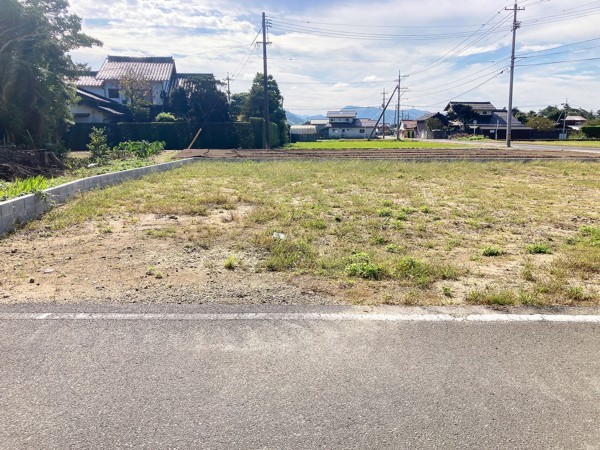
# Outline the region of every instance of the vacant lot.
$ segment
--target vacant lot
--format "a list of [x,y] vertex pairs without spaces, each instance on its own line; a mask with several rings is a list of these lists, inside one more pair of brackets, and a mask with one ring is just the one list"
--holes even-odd
[[484,163],[469,162],[429,163],[353,160],[242,162],[204,161],[192,166],[88,194],[51,212],[42,220],[0,241],[0,296],[4,302],[37,301],[135,301],[399,304],[600,304],[600,165],[582,162]]

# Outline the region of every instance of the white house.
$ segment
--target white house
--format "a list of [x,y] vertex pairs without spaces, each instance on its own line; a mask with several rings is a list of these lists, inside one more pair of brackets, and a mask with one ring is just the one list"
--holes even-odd
[[339,111],[327,111],[327,117],[329,121],[329,138],[336,139],[348,138],[351,139],[368,139],[375,128],[376,122],[370,119],[358,118],[356,111],[344,110]]
[[80,88],[77,88],[76,92],[78,100],[76,104],[71,106],[71,112],[76,123],[93,123],[95,124],[117,122],[122,120],[129,115],[128,109],[122,104]]
[[127,105],[128,100],[119,89],[119,80],[127,76],[131,76],[146,80],[152,85],[152,96],[151,100],[153,105],[162,105],[168,95],[176,80],[177,73],[174,59],[170,57],[143,57],[113,56],[109,55],[98,72],[93,72],[89,75],[80,77],[76,83],[78,87],[98,95]]

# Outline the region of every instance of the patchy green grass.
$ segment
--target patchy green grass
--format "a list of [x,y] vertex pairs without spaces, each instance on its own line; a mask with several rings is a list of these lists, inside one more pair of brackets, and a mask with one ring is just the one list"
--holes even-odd
[[488,257],[493,257],[500,256],[504,254],[503,250],[497,247],[491,246],[486,246],[482,251],[482,255]]
[[37,193],[49,187],[48,184],[48,180],[42,176],[37,176],[24,179],[17,179],[12,182],[5,182],[0,180],[0,201],[2,201],[21,196],[34,193]]
[[2,201],[37,192],[76,180],[97,175],[121,171],[171,161],[175,152],[163,152],[161,154],[142,159],[138,158],[132,158],[124,160],[113,160],[106,164],[88,166],[90,162],[87,157],[83,157],[77,154],[67,159],[66,163],[72,166],[72,168],[59,177],[47,178],[42,175],[25,179],[19,179],[9,182],[0,180],[0,201]]
[[[309,161],[229,162],[211,160],[89,193],[49,213],[40,223],[30,225],[49,230],[63,229],[90,220],[104,221],[106,217],[133,216],[145,214],[195,216],[194,224],[146,231],[149,237],[189,243],[200,248],[223,247],[225,255],[235,253],[244,259],[244,270],[273,271],[294,274],[298,280],[353,303],[447,304],[476,303],[496,305],[527,304],[596,304],[600,303],[600,172],[596,163],[547,161],[527,163],[503,162],[430,162],[426,163],[352,160]],[[526,253],[525,249],[533,243],[544,243],[552,252]],[[225,226],[212,218],[229,210],[236,218]],[[483,257],[483,245],[505,252],[501,258]],[[233,260],[221,264],[230,269],[236,265]]]
[[596,148],[600,148],[600,140],[577,141],[565,140],[555,140],[551,141],[512,141],[516,144],[530,144],[543,146],[544,145],[549,145],[565,147],[577,147]]
[[296,149],[424,149],[445,148],[460,147],[460,145],[450,143],[443,140],[439,142],[425,142],[409,140],[403,140],[399,141],[386,139],[386,140],[375,139],[371,140],[362,139],[358,140],[326,140],[314,142],[299,142],[287,145],[283,148]]
[[527,253],[532,254],[549,254],[553,253],[549,245],[545,243],[541,242],[535,242],[537,243],[529,244],[526,248]]

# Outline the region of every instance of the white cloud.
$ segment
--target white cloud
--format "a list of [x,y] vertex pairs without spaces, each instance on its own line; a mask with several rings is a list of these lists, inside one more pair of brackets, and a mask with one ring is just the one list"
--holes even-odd
[[[72,10],[84,18],[84,31],[104,41],[104,48],[81,49],[72,53],[76,61],[88,63],[97,70],[107,54],[175,56],[178,70],[189,72],[212,72],[222,80],[227,73],[236,74],[232,92],[246,91],[257,72],[262,72],[262,55],[260,47],[247,59],[250,44],[260,29],[260,12],[264,10],[274,23],[270,32],[269,71],[280,84],[286,107],[299,112],[319,112],[348,105],[379,105],[382,89],[392,90],[399,71],[410,76],[402,82],[410,90],[403,96],[402,105],[426,106],[431,110],[443,108],[447,100],[462,95],[469,100],[489,100],[499,107],[506,106],[508,93],[508,72],[498,75],[507,66],[510,53],[511,14],[503,8],[513,4],[507,0],[463,0],[459,2],[384,0],[376,5],[356,0],[332,0],[328,2],[284,0],[278,2],[261,0],[113,0],[108,4],[90,0],[71,0]],[[600,107],[599,65],[597,60],[543,66],[523,65],[600,57],[600,41],[560,48],[566,52],[544,57],[553,48],[597,37],[597,23],[600,15],[583,16],[561,21],[565,9],[577,12],[577,6],[566,0],[555,0],[530,6],[518,14],[523,26],[518,30],[517,54],[537,52],[526,60],[519,60],[515,75],[515,105],[522,99],[532,104],[560,102],[560,98],[570,96],[585,99],[588,109]],[[557,20],[540,25],[543,20]]]

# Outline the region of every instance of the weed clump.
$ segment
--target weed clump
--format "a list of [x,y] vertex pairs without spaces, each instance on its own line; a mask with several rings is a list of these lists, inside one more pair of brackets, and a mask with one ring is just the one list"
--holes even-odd
[[466,298],[466,302],[472,304],[489,305],[506,306],[515,304],[517,300],[515,296],[512,292],[504,290],[497,291],[475,290],[468,293]]
[[384,207],[377,210],[377,215],[380,217],[391,217],[393,213],[392,209],[388,207]]
[[224,263],[224,268],[228,270],[234,271],[239,265],[239,260],[233,255],[229,255],[231,256],[228,256]]
[[11,198],[34,193],[41,193],[42,190],[46,189],[48,184],[46,178],[40,175],[24,179],[17,179],[11,183],[3,183],[0,179],[0,202]]
[[493,257],[500,256],[504,254],[504,252],[502,249],[492,246],[488,246],[484,248],[482,252],[483,256],[489,257]]
[[399,246],[395,244],[390,244],[386,246],[386,251],[390,253],[400,253],[402,250],[403,249]]
[[569,286],[567,289],[567,297],[574,302],[583,301],[587,300],[588,298],[582,286]]
[[367,279],[380,280],[383,276],[383,269],[379,266],[371,261],[371,259],[369,255],[363,252],[356,252],[348,258],[349,263],[345,268],[346,275]]
[[302,239],[297,241],[289,240],[279,240],[271,239],[267,245],[270,255],[266,260],[265,265],[268,271],[282,271],[294,269],[308,265],[314,260],[315,252],[310,243]]
[[532,254],[550,254],[553,252],[552,251],[548,245],[544,243],[538,242],[537,242],[527,246],[526,249],[527,253]]

